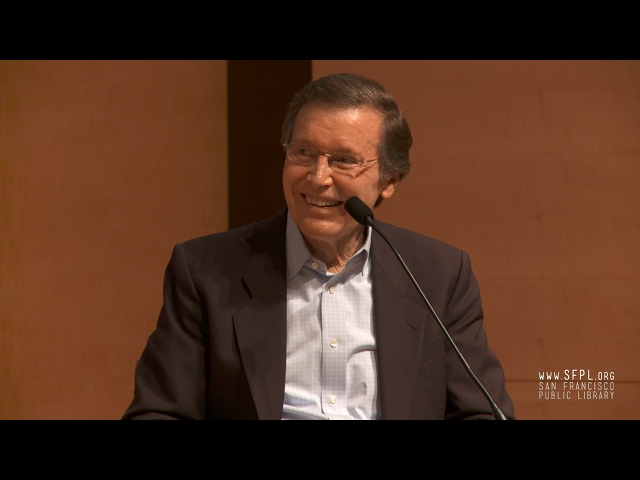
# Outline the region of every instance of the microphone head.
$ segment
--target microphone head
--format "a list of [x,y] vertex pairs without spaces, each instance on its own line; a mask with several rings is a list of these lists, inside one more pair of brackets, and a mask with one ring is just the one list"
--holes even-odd
[[374,217],[371,209],[361,200],[356,196],[351,196],[345,203],[345,210],[359,223],[366,226],[366,220],[369,216],[373,221]]

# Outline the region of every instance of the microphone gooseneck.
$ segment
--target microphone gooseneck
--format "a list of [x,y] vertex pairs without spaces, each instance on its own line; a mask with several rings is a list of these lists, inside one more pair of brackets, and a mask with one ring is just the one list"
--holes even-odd
[[476,376],[455,343],[420,287],[399,253],[389,239],[374,225],[373,218],[374,218],[372,210],[361,200],[356,196],[351,196],[345,203],[345,209],[359,224],[371,226],[386,242],[392,250],[398,259],[433,316],[464,367],[490,404],[492,410],[495,418],[501,420],[506,420],[508,419],[492,398],[484,386]]

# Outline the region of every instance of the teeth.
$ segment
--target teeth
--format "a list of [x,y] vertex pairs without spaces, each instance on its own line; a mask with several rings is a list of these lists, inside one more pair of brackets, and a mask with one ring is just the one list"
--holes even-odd
[[312,198],[308,196],[305,196],[306,201],[311,204],[314,205],[323,207],[330,206],[335,206],[339,204],[341,202],[336,201],[332,201],[321,199]]

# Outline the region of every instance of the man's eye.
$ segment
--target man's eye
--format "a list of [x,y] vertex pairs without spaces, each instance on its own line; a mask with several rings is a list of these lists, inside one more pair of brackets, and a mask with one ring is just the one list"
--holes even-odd
[[297,147],[297,154],[303,156],[309,157],[313,157],[314,156],[314,152],[312,148],[305,146],[301,146]]
[[333,161],[343,166],[355,166],[359,164],[359,160],[356,158],[346,155],[338,155]]

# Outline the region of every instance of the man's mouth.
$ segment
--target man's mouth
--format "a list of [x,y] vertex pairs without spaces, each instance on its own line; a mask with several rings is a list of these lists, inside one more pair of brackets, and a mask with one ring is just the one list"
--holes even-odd
[[308,203],[315,206],[324,207],[333,207],[338,205],[343,202],[338,201],[318,198],[311,197],[307,195],[304,196],[304,197],[307,203]]

